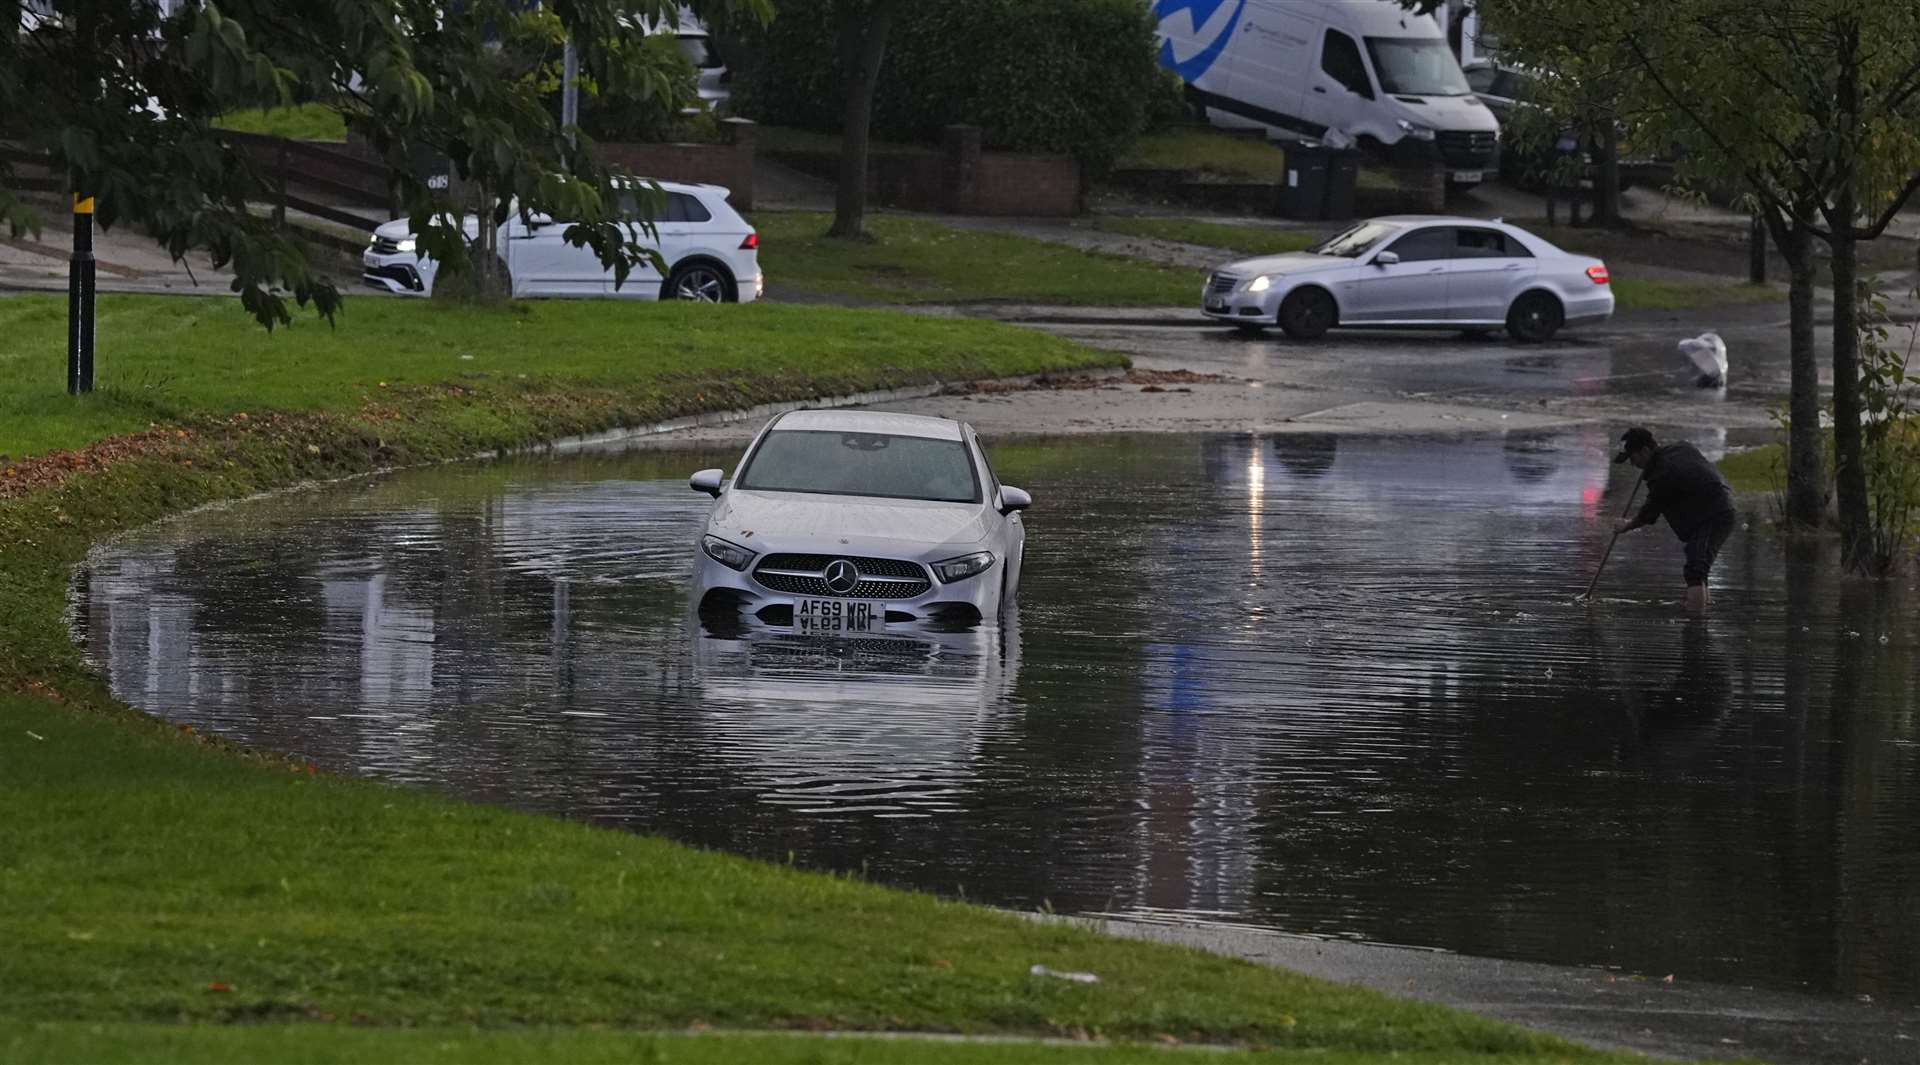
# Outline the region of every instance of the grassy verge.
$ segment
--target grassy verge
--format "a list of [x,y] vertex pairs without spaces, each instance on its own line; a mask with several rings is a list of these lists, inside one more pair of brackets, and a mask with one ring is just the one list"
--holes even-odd
[[761,213],[753,219],[764,239],[762,259],[770,285],[858,299],[901,304],[996,301],[1085,306],[1161,306],[1190,304],[1202,278],[1196,272],[1005,234],[959,229],[916,218],[882,215],[867,219],[873,242],[861,243],[826,239],[829,218],[822,213]]
[[1276,182],[1284,179],[1286,168],[1284,150],[1258,138],[1239,136],[1203,128],[1189,127],[1161,131],[1142,136],[1117,164],[1119,168],[1194,171],[1207,178],[1251,182]]
[[266,411],[352,413],[407,388],[434,387],[437,395],[471,395],[449,412],[476,433],[532,433],[498,414],[545,390],[593,395],[606,409],[594,411],[571,399],[588,431],[662,412],[750,405],[768,398],[793,398],[952,379],[1027,373],[1115,362],[1078,345],[988,323],[911,318],[879,312],[767,305],[714,308],[601,301],[536,301],[499,308],[472,308],[372,297],[351,299],[334,326],[308,317],[268,335],[230,299],[112,296],[100,300],[97,329],[100,391],[78,401],[65,396],[61,366],[66,314],[62,297],[0,298],[0,461],[83,445],[116,434]]
[[1321,233],[1211,222],[1193,219],[1104,216],[1094,221],[1094,227],[1103,231],[1151,239],[1171,241],[1221,249],[1252,255],[1270,255],[1304,250],[1320,240],[1326,234]]
[[[113,432],[130,412],[167,410],[183,423],[94,463],[52,462],[69,473],[30,490],[0,494],[0,823],[0,1058],[36,1060],[165,1061],[293,1060],[1064,1061],[1165,1058],[1153,1045],[1083,1048],[809,1039],[805,1030],[893,1030],[1235,1044],[1277,1061],[1613,1060],[1486,1020],[1185,950],[1105,938],[839,877],[753,863],[654,840],[324,774],[168,727],[120,706],[82,665],[62,623],[68,570],[98,538],[194,505],[385,463],[428,460],[755,399],[1112,360],[1011,330],[843,312],[551,304],[520,314],[362,301],[342,330],[255,334],[226,302],[114,300],[107,307],[137,317],[104,334],[108,378],[144,357],[154,366],[153,398],[44,401],[8,432],[71,442]],[[22,358],[58,348],[30,313],[5,332],[9,385],[41,386]],[[1100,974],[1092,985],[1029,975],[1032,964]],[[145,357],[111,346],[137,322],[150,329]],[[773,1035],[692,1035],[706,1028],[773,1030]]]
[[297,140],[325,142],[343,142],[347,139],[345,121],[338,112],[318,104],[306,104],[269,109],[236,111],[221,116],[215,123],[216,127],[242,132],[276,136]]
[[1784,295],[1777,287],[1733,281],[1722,283],[1673,281],[1619,276],[1620,270],[1615,267],[1611,285],[1619,310],[1692,310],[1718,306],[1744,305],[1784,301]]
[[1783,445],[1772,444],[1727,454],[1717,464],[1722,474],[1736,493],[1775,492],[1785,483],[1785,449]]
[[[347,1029],[315,1043],[309,1026],[253,1025],[208,1030],[146,1025],[41,1025],[0,1038],[0,1055],[10,1060],[76,1060],[147,1065],[246,1065],[266,1061],[324,1065],[328,1063],[397,1060],[420,1062],[562,1061],[582,1065],[624,1065],[634,1062],[716,1065],[752,1062],[768,1065],[895,1065],[904,1061],[930,1065],[1002,1065],[1010,1061],[1040,1065],[1096,1065],[1141,1061],[1203,1065],[1310,1062],[1320,1065],[1356,1065],[1389,1061],[1397,1065],[1447,1065],[1461,1058],[1418,1050],[1382,1054],[1304,1050],[1238,1050],[1213,1047],[1185,1049],[1124,1043],[1079,1044],[835,1035],[827,1037],[771,1033],[609,1033],[565,1029],[477,1030],[471,1027],[403,1030]],[[1564,1060],[1531,1054],[1489,1054],[1470,1059],[1483,1065]]]

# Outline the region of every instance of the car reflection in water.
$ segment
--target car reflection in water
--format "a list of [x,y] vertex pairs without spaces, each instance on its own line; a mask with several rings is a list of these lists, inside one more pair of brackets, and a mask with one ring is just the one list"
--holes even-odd
[[695,681],[715,748],[766,801],[807,813],[920,818],[958,808],[976,784],[974,769],[986,738],[1011,724],[1020,661],[1019,608],[1009,605],[1001,620],[962,628],[893,630],[885,637],[826,638],[702,617],[690,610],[689,627]]

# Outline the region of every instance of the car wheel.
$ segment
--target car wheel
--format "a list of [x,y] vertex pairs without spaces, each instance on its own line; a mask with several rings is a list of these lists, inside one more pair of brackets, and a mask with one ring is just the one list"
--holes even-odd
[[1523,294],[1512,306],[1507,317],[1506,328],[1514,340],[1526,343],[1538,343],[1551,339],[1564,322],[1564,313],[1559,301],[1550,294],[1536,291]]
[[665,285],[665,297],[669,299],[711,303],[731,302],[735,300],[729,278],[719,267],[701,262],[681,266],[670,275]]
[[1278,313],[1278,323],[1288,337],[1298,340],[1312,340],[1322,338],[1337,320],[1337,310],[1332,296],[1323,289],[1309,287],[1296,290],[1283,301]]

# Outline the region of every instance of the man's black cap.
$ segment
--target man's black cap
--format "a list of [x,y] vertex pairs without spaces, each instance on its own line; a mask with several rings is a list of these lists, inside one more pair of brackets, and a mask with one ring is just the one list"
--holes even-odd
[[1642,427],[1634,427],[1626,431],[1621,438],[1621,450],[1613,457],[1613,462],[1617,464],[1627,461],[1630,455],[1643,448],[1656,446],[1656,439],[1650,431]]

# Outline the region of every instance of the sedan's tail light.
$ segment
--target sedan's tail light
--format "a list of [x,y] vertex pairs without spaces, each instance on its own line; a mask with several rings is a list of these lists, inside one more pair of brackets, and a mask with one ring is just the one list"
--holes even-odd
[[747,235],[740,245],[740,250],[757,250],[759,246],[759,238],[757,232],[752,232]]
[[1609,284],[1610,278],[1607,268],[1602,264],[1597,264],[1588,267],[1585,272],[1592,282],[1599,285]]

